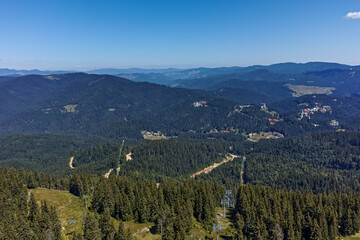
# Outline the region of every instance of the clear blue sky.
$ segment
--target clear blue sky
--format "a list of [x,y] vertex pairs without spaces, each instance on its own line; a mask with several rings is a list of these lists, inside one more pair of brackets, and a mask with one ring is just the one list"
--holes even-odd
[[360,19],[348,19],[344,17],[348,12],[360,12],[360,0],[256,0],[195,0],[191,1],[181,0],[142,0],[97,1],[89,0],[7,0],[0,0],[0,68],[33,69],[87,69],[107,67],[125,68],[130,67],[158,68],[162,67],[231,66],[235,65],[242,66],[257,64],[269,64],[288,61],[296,62],[319,61],[328,61],[360,65]]

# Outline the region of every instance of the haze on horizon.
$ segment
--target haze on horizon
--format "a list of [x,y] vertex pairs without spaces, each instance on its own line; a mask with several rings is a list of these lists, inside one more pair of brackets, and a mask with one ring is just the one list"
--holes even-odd
[[360,37],[360,6],[357,0],[301,1],[290,0],[269,1],[263,0],[225,1],[168,1],[164,0],[154,1],[79,1],[61,0],[51,1],[41,0],[37,1],[15,0],[2,3],[2,12],[0,16],[0,68],[68,70],[87,70],[99,68],[164,68],[173,67],[177,68],[264,65],[282,62],[305,62],[314,61],[335,62],[353,65],[360,65],[360,45],[358,41]]

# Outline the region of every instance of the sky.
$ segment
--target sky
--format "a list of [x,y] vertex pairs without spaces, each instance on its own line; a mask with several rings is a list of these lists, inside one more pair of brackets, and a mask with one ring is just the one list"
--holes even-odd
[[86,70],[98,68],[127,68],[131,67],[150,68],[165,68],[169,67],[186,68],[192,67],[245,66],[259,64],[270,64],[284,62],[302,62],[317,61],[336,62],[360,66],[360,0],[194,0],[120,0],[116,1],[106,0],[0,0],[0,68],[68,70]]

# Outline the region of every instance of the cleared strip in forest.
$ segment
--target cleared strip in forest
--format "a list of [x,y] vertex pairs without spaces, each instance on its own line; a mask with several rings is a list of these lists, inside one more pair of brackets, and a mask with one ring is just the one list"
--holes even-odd
[[241,174],[240,172],[241,178],[241,185],[245,184],[244,183],[243,174],[244,176],[245,164],[246,158],[247,157],[243,156],[242,165]]
[[195,178],[198,175],[203,174],[207,174],[211,172],[214,169],[220,166],[225,163],[233,161],[235,158],[239,157],[239,156],[232,154],[227,154],[225,158],[224,158],[222,162],[218,163],[214,163],[214,164],[202,170],[197,172],[192,175],[191,174],[191,178]]
[[113,170],[112,168],[110,169],[109,170],[104,176],[105,178],[109,178],[110,175]]
[[76,167],[73,167],[72,162],[73,164],[74,157],[73,155],[70,159],[69,164],[70,168],[73,169]]
[[126,161],[129,161],[133,160],[131,151],[130,153],[126,155]]

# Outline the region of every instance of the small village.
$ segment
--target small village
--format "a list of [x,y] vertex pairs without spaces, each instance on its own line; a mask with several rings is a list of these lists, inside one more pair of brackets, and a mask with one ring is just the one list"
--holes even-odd
[[311,114],[312,115],[316,112],[327,113],[327,112],[331,113],[332,109],[331,106],[326,105],[322,106],[318,106],[318,104],[316,107],[312,108],[301,109],[299,120],[304,119],[302,118],[307,117],[309,119],[311,118]]
[[268,118],[268,120],[270,124],[270,125],[274,125],[279,122],[282,122],[283,120],[284,119],[274,118]]
[[163,139],[167,139],[169,138],[164,135],[164,134],[159,131],[155,132],[151,131],[147,131],[143,130],[145,131],[141,131],[141,133],[144,139],[149,140],[156,140]]
[[202,100],[200,101],[194,102],[192,105],[197,108],[200,107],[208,107],[207,102],[208,101]]
[[331,120],[330,122],[330,126],[334,127],[338,127],[339,126],[339,122],[338,121],[334,119],[335,120]]

